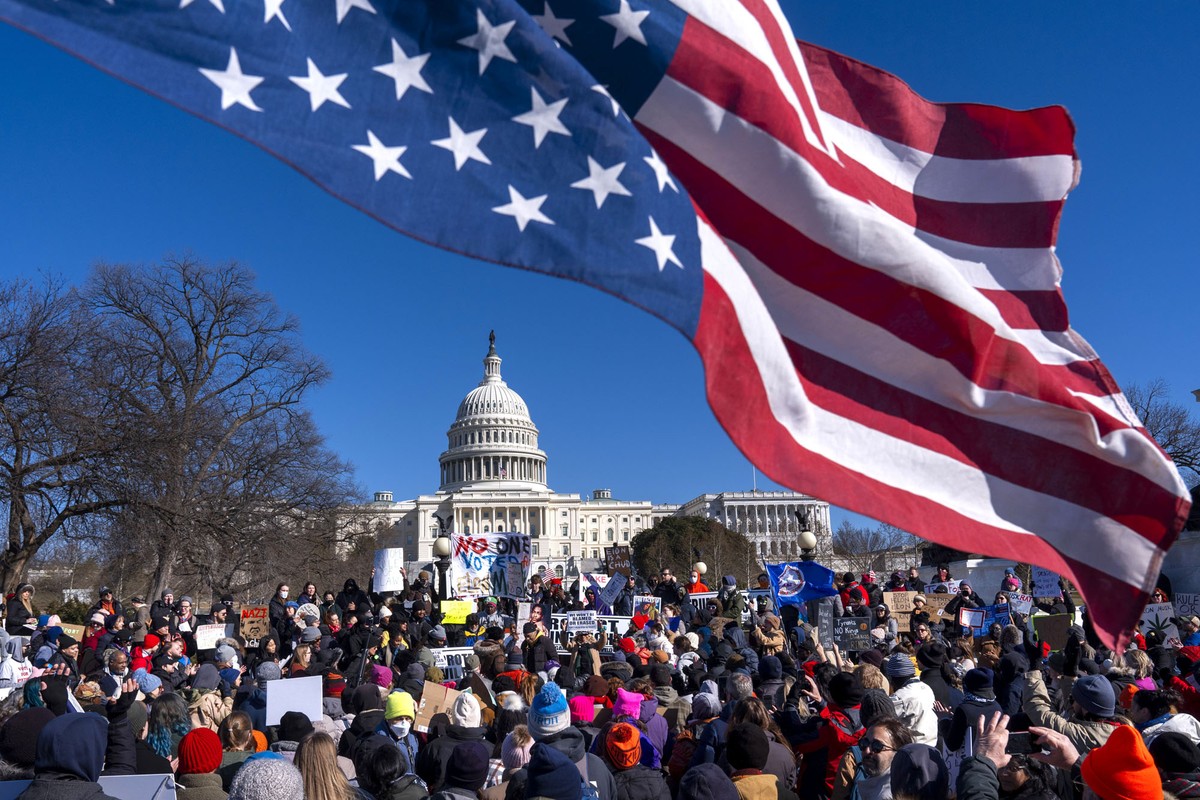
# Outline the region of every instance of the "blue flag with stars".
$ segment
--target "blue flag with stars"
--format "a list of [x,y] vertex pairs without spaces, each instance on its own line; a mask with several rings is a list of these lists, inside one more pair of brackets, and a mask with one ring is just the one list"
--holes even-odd
[[798,561],[775,564],[767,564],[766,568],[771,585],[776,606],[793,605],[801,606],[810,600],[837,595],[838,591],[834,586],[834,572],[828,568],[815,562]]

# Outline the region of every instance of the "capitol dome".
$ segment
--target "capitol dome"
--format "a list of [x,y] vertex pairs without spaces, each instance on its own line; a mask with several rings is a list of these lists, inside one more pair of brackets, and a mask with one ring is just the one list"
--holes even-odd
[[459,406],[455,421],[447,432],[448,448],[439,458],[441,477],[439,491],[448,492],[467,490],[512,490],[549,491],[546,482],[546,454],[538,448],[538,430],[533,423],[525,401],[505,383],[500,373],[501,360],[495,349],[495,332],[489,335],[489,350],[483,361],[484,375],[480,383],[465,396]]

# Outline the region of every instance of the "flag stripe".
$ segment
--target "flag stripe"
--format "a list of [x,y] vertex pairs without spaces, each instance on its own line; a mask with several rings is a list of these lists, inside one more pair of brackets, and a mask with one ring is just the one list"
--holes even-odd
[[1066,304],[1060,291],[1009,291],[990,289],[980,289],[980,293],[992,303],[1009,326],[1015,329],[1040,329],[1046,331],[1066,331],[1069,325]]
[[1064,110],[1058,106],[1018,111],[980,104],[940,104],[925,100],[900,79],[879,69],[810,43],[798,42],[815,88],[821,109],[878,135],[924,152],[960,159],[999,159],[1054,155],[1074,156],[1074,124]]

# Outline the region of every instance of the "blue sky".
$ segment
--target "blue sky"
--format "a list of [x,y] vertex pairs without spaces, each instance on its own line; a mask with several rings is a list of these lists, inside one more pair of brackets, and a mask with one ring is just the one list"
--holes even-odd
[[[246,263],[282,307],[300,317],[305,344],[329,364],[334,378],[309,403],[332,448],[355,465],[364,492],[388,488],[399,498],[436,490],[438,457],[460,398],[480,379],[488,329],[496,329],[506,379],[525,398],[541,431],[552,487],[570,493],[610,487],[616,497],[680,503],[702,492],[751,488],[752,468],[732,445],[705,404],[699,359],[683,337],[643,312],[580,285],[464,259],[407,239],[340,203],[255,147],[102,74],[17,30],[0,29],[0,278],[49,271],[78,281],[94,262],[151,262],[171,252]],[[949,3],[783,2],[797,36],[893,71],[930,100],[983,102],[1018,107],[1063,104],[1076,121],[1083,179],[1067,203],[1058,241],[1072,323],[1097,349],[1121,384],[1165,377],[1183,404],[1200,385],[1194,318],[1200,286],[1193,245],[1200,167],[1193,145],[1200,8],[1182,3],[1137,8],[1077,3]],[[759,473],[759,489],[773,485]]]

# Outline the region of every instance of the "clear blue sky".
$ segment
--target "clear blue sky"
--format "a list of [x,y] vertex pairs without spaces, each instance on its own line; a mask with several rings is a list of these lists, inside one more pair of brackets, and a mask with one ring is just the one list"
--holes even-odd
[[[409,240],[332,199],[289,168],[227,133],[137,91],[16,30],[0,28],[0,266],[2,278],[48,270],[78,281],[94,261],[150,262],[172,252],[245,262],[282,307],[301,318],[305,343],[332,367],[333,380],[311,396],[311,407],[332,448],[355,465],[362,490],[390,489],[400,498],[436,490],[438,457],[460,398],[480,379],[488,329],[496,329],[507,381],[524,396],[541,431],[552,487],[571,493],[607,486],[620,498],[681,502],[702,492],[751,488],[751,467],[719,428],[705,402],[699,361],[689,343],[662,323],[603,294],[575,284],[471,261]],[[835,2],[783,2],[797,35],[897,73],[930,100],[983,102],[1018,107],[1064,104],[1077,124],[1083,179],[1067,204],[1058,242],[1073,326],[1091,341],[1121,383],[1166,378],[1184,404],[1200,384],[1195,331],[1200,275],[1195,264],[1196,186],[1200,184],[1194,80],[1199,71],[1200,7],[1185,3],[1133,7],[1104,4],[1017,2],[1007,4]]]

